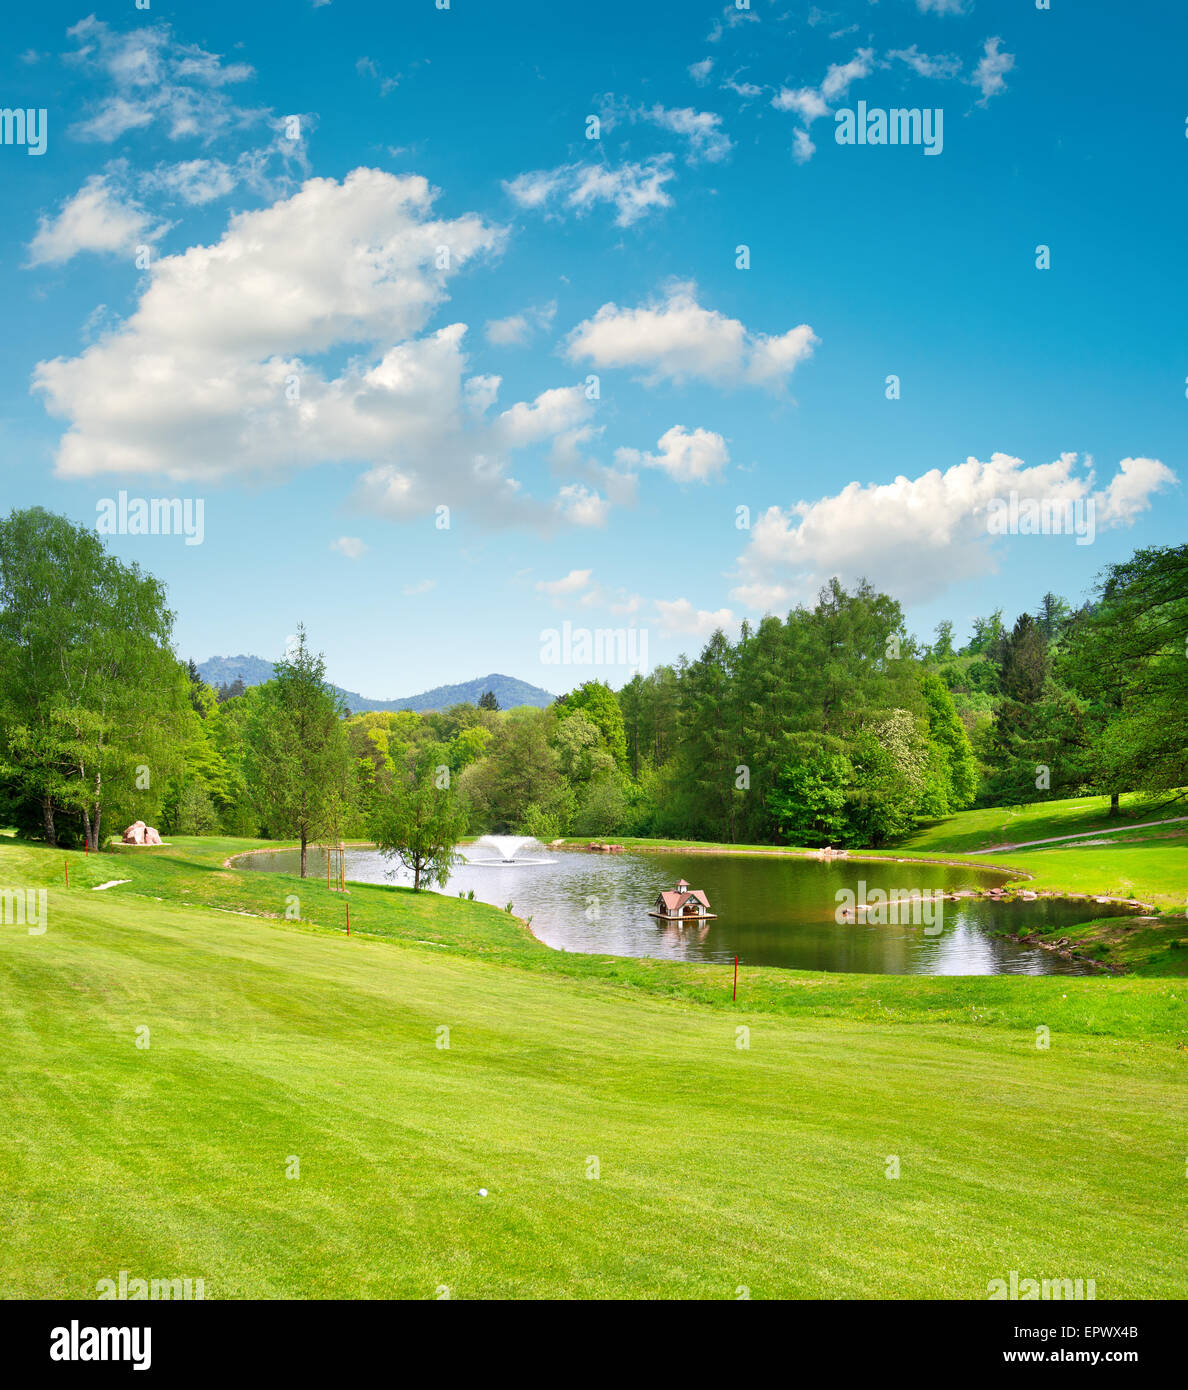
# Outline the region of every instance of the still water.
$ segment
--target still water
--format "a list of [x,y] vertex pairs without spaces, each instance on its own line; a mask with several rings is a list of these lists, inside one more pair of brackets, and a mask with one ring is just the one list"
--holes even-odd
[[[985,900],[944,901],[940,934],[927,935],[923,925],[875,925],[861,920],[840,925],[835,919],[836,890],[857,887],[928,891],[991,887],[1007,880],[994,870],[889,861],[836,861],[682,853],[601,854],[572,850],[543,850],[547,863],[458,864],[443,892],[453,895],[473,890],[476,898],[530,918],[532,931],[550,947],[571,951],[698,961],[729,962],[807,970],[896,974],[1090,974],[1091,968],[992,934],[994,928],[1054,928],[1124,911],[1118,906],[1046,899],[1008,904]],[[659,891],[672,888],[681,877],[705,892],[717,919],[687,926],[647,916]],[[411,876],[371,849],[346,852],[346,878],[360,882],[410,884]],[[244,856],[237,865],[264,871],[297,873],[299,858],[294,850]],[[309,876],[325,875],[325,858],[310,848]]]

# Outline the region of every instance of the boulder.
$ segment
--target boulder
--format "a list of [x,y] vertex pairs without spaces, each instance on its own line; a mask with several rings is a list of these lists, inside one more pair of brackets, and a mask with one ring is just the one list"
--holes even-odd
[[123,832],[122,842],[126,844],[139,845],[161,845],[162,841],[156,828],[147,825],[142,821],[136,821]]

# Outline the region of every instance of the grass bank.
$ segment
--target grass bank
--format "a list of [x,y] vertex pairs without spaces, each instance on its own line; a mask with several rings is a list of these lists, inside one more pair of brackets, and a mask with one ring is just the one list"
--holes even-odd
[[343,898],[316,881],[226,870],[222,861],[252,844],[222,839],[85,857],[2,843],[0,885],[48,888],[48,930],[0,929],[0,1031],[6,1055],[0,1152],[0,1295],[90,1297],[104,1277],[204,1277],[208,1297],[433,1297],[444,1284],[454,1297],[735,1297],[743,1285],[756,1297],[985,1297],[987,1280],[1009,1274],[1096,1278],[1099,1296],[1180,1297],[1186,1292],[1182,1132],[1188,1025],[1179,981],[1135,978],[871,977],[744,969],[735,1006],[723,968],[572,955],[543,948],[506,912],[454,898],[353,884],[348,939]]

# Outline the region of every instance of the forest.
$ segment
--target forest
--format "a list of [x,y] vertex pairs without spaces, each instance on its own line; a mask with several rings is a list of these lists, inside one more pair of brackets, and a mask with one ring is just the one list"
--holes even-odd
[[96,533],[39,508],[0,520],[0,817],[30,839],[96,849],[135,818],[158,825],[164,834],[260,836],[312,844],[341,837],[396,842],[413,834],[450,843],[464,834],[675,838],[721,842],[874,847],[892,843],[920,823],[975,805],[1033,802],[1087,793],[1164,792],[1174,798],[1188,780],[1188,546],[1148,549],[1103,570],[1094,594],[1078,607],[1050,592],[1008,622],[1000,609],[974,621],[968,642],[955,647],[952,622],[942,622],[928,643],[909,633],[900,603],[864,582],[848,590],[834,579],[813,604],[742,627],[735,641],[719,630],[696,655],[613,684],[587,680],[544,708],[501,709],[493,696],[437,712],[346,713],[306,632],[263,685],[212,688],[173,651],[173,616],[158,580],[108,554]]

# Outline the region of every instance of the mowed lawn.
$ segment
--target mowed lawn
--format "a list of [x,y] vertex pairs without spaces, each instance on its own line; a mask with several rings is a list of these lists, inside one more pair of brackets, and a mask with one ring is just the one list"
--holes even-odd
[[[1095,1278],[1098,1297],[1183,1297],[1187,1292],[1184,985],[1179,980],[1008,978],[982,982],[744,972],[739,1005],[729,1005],[727,971],[654,962],[621,980],[599,972],[599,958],[560,957],[570,972],[540,965],[558,956],[528,940],[485,956],[468,946],[519,932],[512,919],[485,906],[374,888],[351,902],[386,904],[387,940],[177,903],[188,889],[251,911],[251,895],[283,893],[274,876],[227,875],[184,847],[171,855],[72,857],[72,889],[50,888],[47,933],[0,927],[0,1085],[0,1295],[92,1298],[102,1277],[204,1278],[207,1297],[499,1297],[903,1297],[983,1298],[993,1277]],[[55,879],[62,857],[11,846],[0,849],[0,884]],[[825,1013],[784,1003],[811,996],[818,983],[831,1000]],[[94,893],[87,884],[130,875],[132,885]],[[862,1007],[852,1018],[838,999],[849,989]],[[1037,1026],[1052,1026],[1050,1048],[1036,1049]]]

